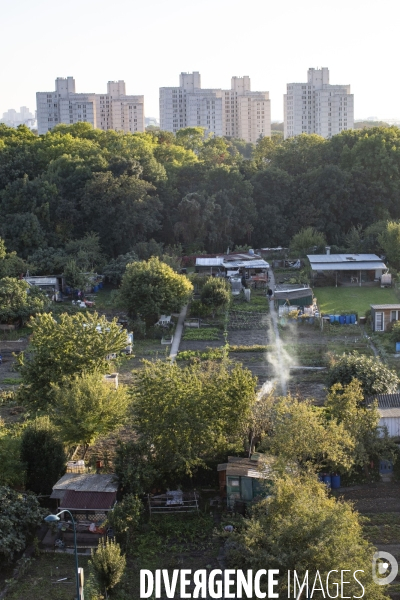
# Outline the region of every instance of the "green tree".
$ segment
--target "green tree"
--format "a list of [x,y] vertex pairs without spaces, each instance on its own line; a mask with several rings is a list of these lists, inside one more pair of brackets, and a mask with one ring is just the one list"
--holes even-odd
[[78,265],[75,259],[70,259],[66,261],[65,266],[63,272],[65,279],[66,284],[75,290],[80,290],[84,289],[88,284],[89,280],[87,274],[83,273],[81,269]]
[[203,145],[205,137],[205,132],[204,128],[200,127],[189,127],[178,130],[176,134],[176,143],[183,146],[186,150],[191,150],[197,153],[199,152]]
[[[296,571],[301,583],[309,570],[309,590],[302,596],[323,598],[327,595],[319,591],[312,593],[313,585],[320,590],[321,586],[315,576],[318,570],[326,591],[325,582],[330,571],[330,583],[329,592],[332,597],[339,594],[340,586],[340,569],[347,569],[352,573],[358,569],[357,577],[365,588],[365,598],[373,600],[382,600],[387,597],[384,587],[374,583],[370,575],[371,565],[371,558],[375,550],[365,538],[358,514],[350,504],[329,496],[325,485],[317,481],[316,476],[308,473],[298,475],[291,473],[274,480],[273,493],[270,497],[261,501],[254,507],[250,518],[243,521],[238,531],[231,534],[226,547],[229,568],[250,569],[254,572],[268,565],[268,569],[278,569],[281,574]],[[363,595],[363,589],[349,574],[343,596],[354,597]],[[288,595],[288,577],[279,577],[278,597],[295,597],[300,589],[293,593],[293,578],[291,578],[291,591]]]
[[10,277],[15,278],[25,274],[28,269],[28,263],[20,257],[14,252],[7,253],[6,251],[4,242],[0,239],[0,278]]
[[215,312],[225,308],[229,305],[230,299],[230,291],[229,286],[225,280],[221,278],[209,278],[201,290],[200,298],[203,305],[211,309],[214,318],[215,316]]
[[289,396],[281,399],[274,405],[272,421],[272,433],[264,439],[262,446],[267,448],[275,456],[284,469],[288,463],[304,469],[322,470],[328,466],[335,469],[349,470],[353,464],[353,455],[354,443],[351,436],[345,429],[344,424],[339,424],[334,418],[327,422],[322,411],[313,407],[310,401],[300,401]]
[[352,352],[339,358],[334,358],[330,366],[327,376],[327,381],[329,388],[338,383],[345,386],[350,384],[353,379],[357,379],[361,385],[362,392],[365,398],[380,394],[394,393],[398,388],[400,381],[395,371],[390,369],[378,359],[361,355],[356,352]]
[[36,275],[44,275],[62,273],[64,266],[68,260],[68,258],[64,250],[59,248],[48,247],[46,248],[40,248],[28,257],[31,271]]
[[83,373],[72,378],[62,385],[55,385],[54,389],[52,409],[52,417],[55,424],[59,426],[61,436],[68,445],[83,444],[85,453],[88,447],[99,437],[110,433],[122,425],[126,421],[129,402],[129,398],[124,387],[120,384],[117,389],[103,378],[102,373],[97,372]]
[[391,221],[387,223],[386,229],[378,236],[378,242],[383,249],[389,263],[395,267],[396,269],[400,269],[400,222]]
[[128,553],[130,549],[130,544],[132,544],[140,522],[143,511],[143,503],[138,497],[130,494],[124,496],[122,501],[116,504],[113,510],[109,512],[107,519],[107,523],[115,532],[126,553]]
[[120,439],[117,444],[116,453],[114,464],[115,472],[121,487],[122,493],[135,496],[147,493],[157,484],[160,477],[156,462],[156,458],[146,442],[147,440],[122,442]]
[[24,485],[26,477],[25,465],[21,460],[21,432],[19,428],[5,425],[4,421],[0,418],[0,486],[21,487]]
[[0,279],[0,323],[11,323],[18,321],[25,323],[32,316],[42,311],[48,307],[49,302],[46,296],[38,289],[29,286],[26,281],[8,277]]
[[355,467],[366,467],[372,458],[393,458],[396,454],[395,446],[387,436],[383,435],[379,426],[380,418],[376,403],[366,408],[363,402],[364,398],[362,387],[359,381],[354,378],[349,385],[335,384],[330,390],[325,405],[328,417],[335,419],[338,423],[342,423],[348,433],[352,438],[354,442],[353,454]]
[[0,556],[4,559],[12,560],[15,553],[24,550],[26,546],[42,521],[45,513],[40,507],[37,497],[34,494],[17,492],[6,486],[0,486]]
[[159,472],[168,481],[175,480],[184,475],[192,475],[199,466],[204,466],[210,458],[231,451],[240,451],[243,447],[243,432],[250,416],[251,408],[254,402],[256,380],[249,370],[223,362],[220,366],[209,362],[205,365],[195,364],[181,369],[178,365],[159,362],[145,362],[142,369],[136,373],[133,394],[133,425],[141,441],[146,444]]
[[186,303],[193,288],[186,276],[175,273],[173,269],[160,261],[156,256],[148,260],[129,264],[123,277],[119,293],[119,302],[127,311],[130,316],[141,315],[148,325],[153,325],[162,312],[166,314],[179,310]]
[[42,418],[34,420],[25,430],[21,439],[21,459],[26,466],[26,487],[34,493],[47,495],[51,494],[52,487],[65,472],[67,459],[63,445],[57,438],[53,427],[52,427],[48,418]]
[[65,250],[67,254],[72,256],[81,270],[85,272],[92,272],[96,270],[100,270],[105,264],[104,257],[101,250],[99,237],[98,233],[91,232],[86,234],[82,239],[72,240],[67,243],[65,247]]
[[105,267],[102,272],[109,282],[115,285],[120,284],[123,276],[126,270],[127,265],[133,262],[138,261],[138,255],[134,252],[130,252],[126,254],[118,256],[116,259],[112,259]]
[[104,373],[109,372],[109,363],[106,357],[110,354],[122,351],[126,346],[126,333],[115,321],[109,322],[104,316],[100,316],[96,313],[77,313],[73,315],[62,314],[57,322],[50,314],[42,314],[31,320],[30,325],[32,332],[29,349],[29,353],[21,353],[18,357],[18,363],[17,368],[21,374],[23,383],[19,391],[21,399],[33,406],[39,408],[46,408],[52,400],[52,384],[61,385],[67,380],[84,372],[89,373],[97,371]]
[[296,234],[293,237],[290,243],[290,250],[293,255],[297,255],[303,257],[308,253],[312,253],[315,247],[320,250],[326,245],[326,240],[324,234],[316,230],[312,227],[307,227],[302,229]]
[[105,591],[106,598],[108,597],[108,593],[119,583],[124,573],[126,566],[126,558],[121,552],[121,548],[115,541],[106,539],[105,542],[99,539],[99,544],[96,551],[92,551],[89,563],[93,570],[97,581],[101,589]]

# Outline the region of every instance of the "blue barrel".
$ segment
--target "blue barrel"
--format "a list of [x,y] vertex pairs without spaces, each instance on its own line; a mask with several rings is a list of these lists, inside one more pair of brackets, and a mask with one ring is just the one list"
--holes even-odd
[[93,290],[94,293],[97,293],[99,289],[98,285],[94,285]]
[[336,489],[340,488],[341,482],[340,475],[336,474],[332,474],[331,479],[331,485],[332,489]]
[[339,322],[340,318],[340,316],[338,315],[336,315],[334,316],[335,322]]
[[335,316],[334,315],[330,315],[330,323],[334,323],[335,319]]
[[323,478],[323,482],[327,485],[328,488],[331,488],[332,483],[332,479],[330,474],[324,474]]
[[354,314],[352,314],[350,315],[351,319],[351,324],[355,324],[356,320],[356,315]]
[[350,315],[346,315],[345,320],[346,324],[351,324],[351,317]]
[[396,353],[399,352],[400,352],[400,342],[396,342]]
[[339,322],[340,324],[344,324],[345,322],[345,316],[341,315],[339,317]]
[[103,282],[101,282],[103,281],[99,282],[99,289],[102,289],[103,287]]

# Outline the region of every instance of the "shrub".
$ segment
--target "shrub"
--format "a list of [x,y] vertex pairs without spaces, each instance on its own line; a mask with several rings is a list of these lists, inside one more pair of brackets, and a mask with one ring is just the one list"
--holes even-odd
[[107,540],[104,542],[99,540],[98,550],[94,553],[92,549],[91,561],[89,563],[94,571],[95,577],[101,589],[105,591],[107,597],[107,592],[116,586],[122,578],[126,565],[126,558],[122,555],[120,545],[111,540]]
[[220,278],[209,278],[207,282],[201,290],[201,300],[202,304],[210,308],[214,317],[217,310],[222,309],[228,306],[230,299],[230,290],[229,286],[225,280]]
[[193,300],[190,306],[190,314],[192,317],[205,318],[211,315],[211,311],[210,307],[206,306],[199,300]]
[[386,366],[378,359],[374,357],[369,357],[353,352],[338,359],[334,359],[329,369],[327,378],[329,388],[338,383],[345,385],[350,384],[353,379],[358,379],[361,384],[364,397],[387,393],[394,393],[398,388],[400,381],[395,371],[390,369]]

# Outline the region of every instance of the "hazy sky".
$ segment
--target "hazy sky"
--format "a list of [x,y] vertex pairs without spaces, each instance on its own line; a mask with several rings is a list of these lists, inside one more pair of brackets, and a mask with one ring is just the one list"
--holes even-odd
[[327,66],[330,70],[330,84],[350,84],[355,97],[355,118],[374,116],[381,118],[400,117],[400,81],[398,64],[399,50],[398,18],[400,14],[400,3],[396,0],[345,0],[285,0],[136,0],[0,0],[0,115],[8,109],[26,105],[33,111],[36,107],[35,91],[53,91],[55,77],[75,76],[77,92],[105,92],[107,80],[125,79],[127,94],[144,94],[146,116],[158,116],[158,87],[178,85],[180,71],[201,71],[202,87],[229,88],[231,75],[250,75],[252,90],[270,91],[272,119],[283,119],[283,95],[287,83],[305,81],[308,67]]

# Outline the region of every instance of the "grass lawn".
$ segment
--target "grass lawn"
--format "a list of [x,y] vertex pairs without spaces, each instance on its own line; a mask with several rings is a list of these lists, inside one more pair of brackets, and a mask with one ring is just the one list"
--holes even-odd
[[[33,559],[24,575],[14,585],[11,590],[7,595],[7,599],[12,600],[43,600],[47,599],[56,600],[69,600],[76,596],[75,569],[74,557],[72,554],[50,553],[43,553],[38,557]],[[88,573],[87,568],[88,558],[83,556],[79,556],[79,566],[85,568],[85,576]],[[66,581],[56,583],[56,581],[67,577]]]
[[393,288],[382,288],[378,287],[333,287],[317,288],[313,290],[317,300],[321,313],[334,314],[357,313],[359,317],[364,316],[365,312],[369,309],[371,304],[388,304],[400,302]]

